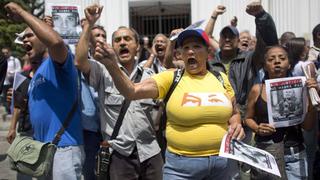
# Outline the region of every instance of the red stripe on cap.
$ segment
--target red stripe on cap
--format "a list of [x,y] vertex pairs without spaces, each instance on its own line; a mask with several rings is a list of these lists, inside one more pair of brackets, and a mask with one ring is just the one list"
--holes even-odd
[[201,35],[202,37],[206,42],[209,47],[209,38],[207,34],[206,35],[205,31],[202,31]]

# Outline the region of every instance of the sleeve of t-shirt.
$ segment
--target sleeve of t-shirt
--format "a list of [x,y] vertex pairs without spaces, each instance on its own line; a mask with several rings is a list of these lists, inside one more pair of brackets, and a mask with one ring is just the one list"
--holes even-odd
[[228,78],[226,74],[222,72],[220,72],[221,75],[223,79],[225,88],[226,88],[227,93],[230,97],[234,97],[235,94],[233,89]]
[[158,74],[153,75],[152,77],[156,82],[159,93],[158,99],[164,99],[173,81],[174,71],[165,71]]
[[3,86],[3,83],[5,79],[7,68],[7,61],[4,57],[4,56],[1,55],[0,58],[0,94],[1,94]]
[[53,61],[54,60],[50,57],[49,57],[52,63],[54,64],[55,68],[59,68],[57,69],[62,68],[60,69],[66,72],[72,72],[72,70],[75,70],[75,66],[73,60],[74,62],[74,56],[70,50],[69,49],[67,55],[66,60],[63,65],[57,63]]

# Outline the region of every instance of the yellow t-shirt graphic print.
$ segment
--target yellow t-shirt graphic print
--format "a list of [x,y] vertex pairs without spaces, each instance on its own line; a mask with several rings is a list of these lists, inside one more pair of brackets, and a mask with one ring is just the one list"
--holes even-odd
[[[231,99],[234,95],[233,90],[225,74],[221,74],[224,80],[225,89],[220,81],[212,74],[208,73],[204,76],[190,76],[186,71],[173,92],[167,104],[167,122],[166,135],[169,151],[178,154],[189,156],[205,156],[218,154],[223,135],[227,132],[228,122],[232,114],[232,108]],[[167,71],[153,76],[157,84],[159,91],[159,98],[163,99],[166,95],[173,81],[174,71]]]
[[181,106],[189,107],[196,106],[232,106],[230,100],[222,93],[194,93],[190,92],[192,93],[184,93],[184,95],[182,101]]

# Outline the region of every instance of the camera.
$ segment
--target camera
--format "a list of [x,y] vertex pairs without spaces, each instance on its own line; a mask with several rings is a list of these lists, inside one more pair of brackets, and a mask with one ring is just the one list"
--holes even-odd
[[105,147],[101,146],[96,157],[96,176],[102,179],[108,179],[109,173],[108,174],[109,169],[110,159],[111,155],[109,151],[108,147]]

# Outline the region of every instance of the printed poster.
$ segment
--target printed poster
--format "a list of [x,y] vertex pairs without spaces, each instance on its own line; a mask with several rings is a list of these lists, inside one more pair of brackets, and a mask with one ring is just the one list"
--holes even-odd
[[298,76],[296,77],[283,78],[267,80],[266,81],[267,102],[268,110],[268,115],[269,123],[272,124],[276,127],[286,127],[296,125],[302,123],[307,110],[307,96],[305,88],[304,89],[306,78],[302,76]]

